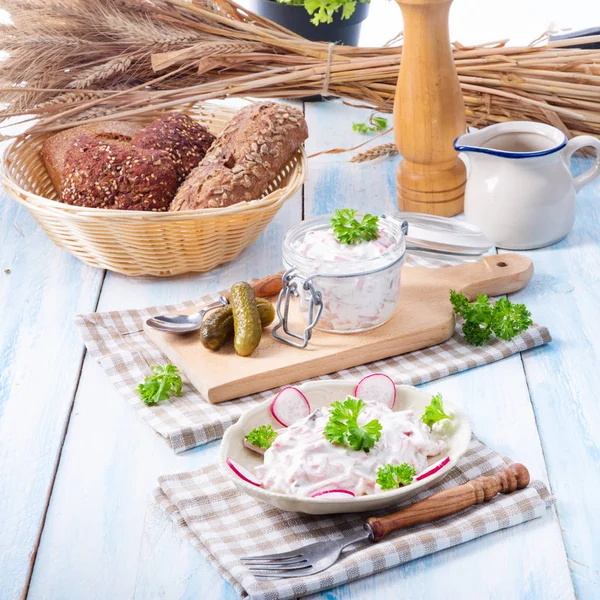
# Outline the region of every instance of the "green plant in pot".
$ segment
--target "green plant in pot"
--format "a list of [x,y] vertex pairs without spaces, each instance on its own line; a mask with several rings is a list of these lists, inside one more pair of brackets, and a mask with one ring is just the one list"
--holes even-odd
[[312,41],[333,42],[357,46],[362,22],[367,17],[370,0],[255,0],[256,10],[261,15]]

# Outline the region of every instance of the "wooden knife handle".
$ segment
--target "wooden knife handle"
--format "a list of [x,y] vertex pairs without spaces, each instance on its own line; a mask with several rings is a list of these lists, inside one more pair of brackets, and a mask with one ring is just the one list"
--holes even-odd
[[[267,298],[278,295],[282,288],[282,278],[284,274],[284,271],[267,276],[250,283],[251,286],[254,291],[256,297],[263,298]],[[229,292],[222,294],[229,300]]]
[[374,534],[374,541],[378,541],[390,532],[439,519],[459,512],[467,508],[490,500],[499,493],[505,494],[527,487],[530,481],[530,476],[526,467],[521,464],[512,464],[492,476],[482,477],[437,493],[398,512],[382,517],[370,517],[367,521]]

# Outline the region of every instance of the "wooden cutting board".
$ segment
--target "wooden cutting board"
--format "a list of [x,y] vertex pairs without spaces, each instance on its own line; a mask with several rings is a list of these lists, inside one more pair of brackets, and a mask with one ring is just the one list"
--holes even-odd
[[[478,262],[437,269],[409,267],[402,270],[401,296],[398,308],[393,317],[381,327],[364,333],[340,335],[315,330],[307,348],[299,349],[277,341],[272,336],[269,329],[264,331],[260,345],[251,357],[237,356],[231,343],[215,353],[202,347],[198,332],[182,335],[163,333],[145,326],[146,333],[210,403],[217,403],[313,377],[442,343],[453,335],[455,324],[453,310],[449,300],[449,289],[455,289],[473,298],[481,292],[491,296],[514,292],[524,287],[533,275],[533,265],[528,258],[513,253],[486,257]],[[304,327],[297,312],[292,319],[293,331],[301,331]],[[192,313],[197,309],[190,309],[182,312]]]

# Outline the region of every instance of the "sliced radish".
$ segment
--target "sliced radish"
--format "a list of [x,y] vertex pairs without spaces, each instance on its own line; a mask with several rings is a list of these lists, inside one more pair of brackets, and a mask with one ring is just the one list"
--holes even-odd
[[351,497],[355,497],[355,495],[352,491],[343,489],[335,489],[331,490],[327,490],[315,493],[310,498],[318,498],[324,500],[330,500],[347,499]]
[[259,454],[264,455],[266,449],[255,445],[249,442],[245,439],[244,438],[243,444],[245,447]]
[[227,464],[236,475],[246,482],[258,487],[262,487],[262,483],[247,469],[236,461],[230,458],[227,458],[226,461]]
[[434,464],[434,466],[427,471],[423,473],[416,477],[416,480],[421,480],[426,478],[434,474],[440,470],[450,462],[450,457],[448,456],[438,462]]
[[376,373],[367,376],[360,380],[355,389],[354,396],[368,402],[378,402],[383,404],[393,410],[396,398],[396,387],[392,379],[388,376],[382,373]]
[[289,386],[282,389],[275,397],[270,406],[271,414],[279,423],[285,427],[289,426],[298,420],[309,416],[311,412],[310,404],[304,394],[297,388]]

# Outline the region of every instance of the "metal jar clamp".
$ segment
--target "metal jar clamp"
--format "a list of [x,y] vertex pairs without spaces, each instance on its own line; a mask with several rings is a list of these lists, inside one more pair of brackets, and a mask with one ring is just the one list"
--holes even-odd
[[[292,267],[284,273],[282,280],[282,288],[278,298],[276,309],[279,320],[277,325],[273,328],[272,333],[275,338],[283,342],[299,348],[305,348],[312,335],[312,331],[316,325],[321,315],[323,308],[322,292],[316,290],[312,282],[313,279],[319,277],[319,274],[315,274],[305,279],[297,273],[296,267]],[[291,297],[299,297],[298,282],[293,279],[301,280],[303,289],[310,293],[310,298],[308,310],[308,324],[301,335],[289,330],[289,320],[288,320]],[[290,337],[285,337],[278,332],[282,327],[285,334]],[[293,341],[295,339],[300,340],[300,342]]]

